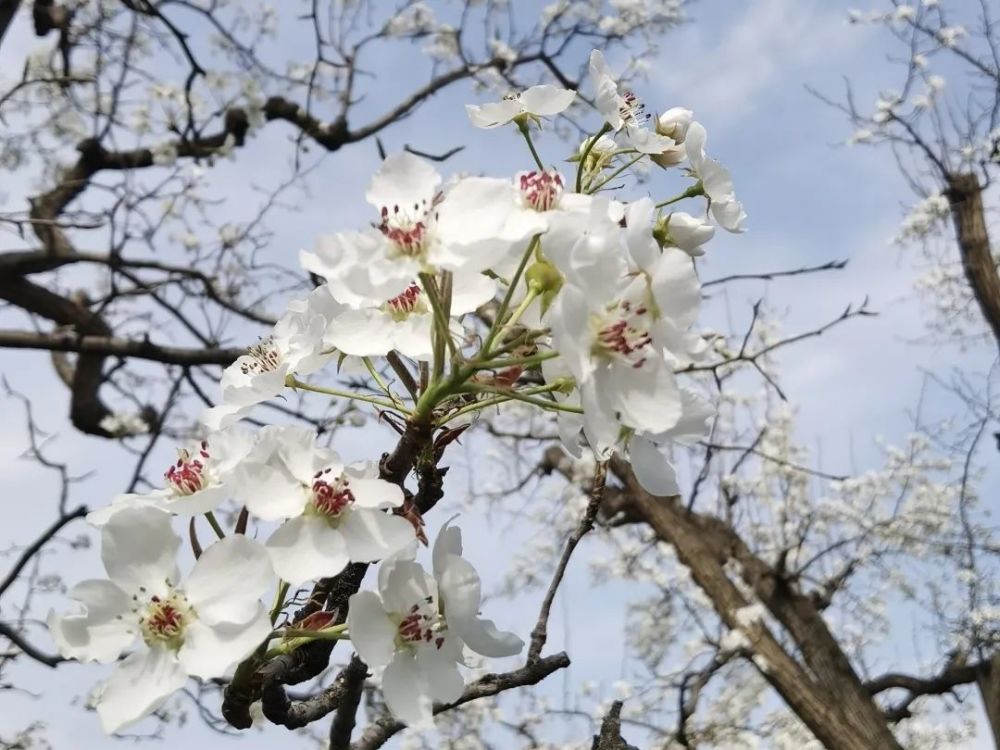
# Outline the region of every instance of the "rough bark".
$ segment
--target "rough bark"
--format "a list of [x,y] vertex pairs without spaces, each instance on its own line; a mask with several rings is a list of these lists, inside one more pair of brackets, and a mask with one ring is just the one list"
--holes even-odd
[[989,662],[980,666],[979,673],[976,680],[991,729],[995,746],[1000,749],[1000,654],[994,654]]
[[1,43],[17,12],[22,0],[0,0],[0,41]]
[[982,198],[982,187],[977,176],[973,172],[947,175],[947,190],[964,272],[981,311],[992,331],[1000,349],[1000,281],[988,234]]
[[[758,670],[827,750],[902,750],[882,711],[829,630],[814,601],[797,591],[764,561],[753,554],[734,529],[718,519],[689,510],[675,498],[655,497],[643,491],[627,463],[616,457],[610,467],[624,486],[618,493],[609,492],[608,505],[625,511],[633,521],[647,523],[660,539],[671,546],[728,627],[741,630],[749,637]],[[780,624],[795,646],[790,652],[763,621],[748,627],[742,626],[736,612],[750,604],[726,570],[728,560],[739,561],[742,579]],[[546,465],[557,468],[562,458],[560,449],[554,447]]]
[[[878,706],[867,696],[859,696],[860,682],[841,651],[838,658],[827,650],[824,637],[825,625],[800,623],[792,635],[809,667],[809,672],[786,652],[765,626],[759,624],[749,636],[755,652],[764,659],[767,667],[761,672],[794,712],[828,750],[903,750],[892,734]],[[748,604],[724,571],[726,547],[721,548],[702,519],[684,509],[675,499],[656,498],[629,488],[635,494],[634,507],[660,538],[674,546],[681,561],[690,568],[693,578],[711,599],[720,617],[732,628],[739,627],[735,612]],[[776,596],[761,599],[776,617],[792,605],[775,606]]]

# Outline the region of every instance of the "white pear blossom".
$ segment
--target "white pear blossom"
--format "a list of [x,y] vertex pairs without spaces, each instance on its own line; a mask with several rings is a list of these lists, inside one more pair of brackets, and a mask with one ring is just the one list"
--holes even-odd
[[243,418],[256,405],[278,395],[284,387],[287,376],[294,374],[304,375],[316,371],[332,357],[332,352],[323,350],[323,340],[331,317],[339,308],[326,287],[319,287],[304,300],[298,300],[289,304],[287,312],[279,319],[270,335],[248,348],[248,352],[224,370],[221,380],[222,400],[220,404],[207,410],[202,417],[202,423],[211,430],[223,429]]
[[164,472],[164,487],[144,494],[127,493],[116,496],[111,503],[88,514],[87,520],[97,526],[103,526],[116,514],[126,509],[140,507],[151,507],[179,515],[192,516],[212,511],[236,492],[236,478],[241,465],[255,445],[255,437],[253,433],[233,428],[209,434],[202,440],[193,441],[177,451],[177,458]]
[[520,93],[507,95],[499,102],[480,105],[466,105],[466,111],[472,124],[478,128],[489,129],[504,125],[520,117],[535,119],[553,116],[566,110],[573,102],[577,92],[550,85],[537,85],[529,88]]
[[672,212],[657,222],[655,233],[656,239],[665,247],[677,247],[693,257],[699,257],[705,254],[704,245],[714,237],[715,229],[713,225],[701,218],[693,216],[684,212]]
[[652,161],[662,167],[674,166],[681,163],[686,157],[686,149],[684,143],[688,129],[693,121],[693,111],[682,107],[674,107],[666,111],[657,118],[654,128],[657,133],[670,139],[674,143],[660,153],[651,155]]
[[406,291],[421,272],[453,271],[456,289],[468,278],[501,263],[514,248],[538,231],[539,224],[522,222],[523,214],[515,211],[518,190],[510,181],[494,178],[470,177],[459,180],[445,192],[440,191],[441,177],[427,160],[405,152],[386,158],[370,183],[365,199],[378,210],[379,223],[376,229],[340,234],[324,239],[314,253],[304,252],[299,255],[303,266],[327,280],[336,300],[355,308],[383,304]]
[[744,231],[744,223],[746,216],[741,203],[736,199],[731,176],[728,170],[715,160],[706,156],[705,149],[707,134],[701,123],[694,122],[689,127],[685,142],[688,158],[692,171],[701,182],[705,193],[710,202],[710,210],[716,221],[727,231],[738,233]]
[[[433,311],[421,284],[415,281],[400,294],[379,306],[345,310],[332,318],[325,341],[344,354],[359,356],[373,356],[384,355],[393,350],[417,360],[430,360],[432,352]],[[455,319],[475,310],[493,298],[496,292],[496,282],[481,274],[462,276],[459,287],[453,287],[451,299],[451,314]],[[456,322],[453,332],[458,338],[464,335],[464,330]]]
[[334,451],[317,445],[315,430],[297,426],[265,428],[257,451],[243,466],[240,497],[254,516],[266,521],[287,519],[267,540],[266,547],[278,576],[296,586],[311,579],[338,574],[349,561],[368,562],[388,557],[414,539],[414,527],[404,518],[383,511],[401,505],[404,495],[399,487],[378,478],[376,469],[370,465],[344,466]]
[[[583,409],[582,419],[563,418],[560,432],[572,452],[576,429],[581,426],[591,447],[602,455],[619,444],[625,428],[634,432],[661,433],[674,427],[682,415],[681,398],[673,370],[692,361],[704,348],[702,341],[687,331],[696,318],[700,299],[699,285],[689,256],[673,247],[662,250],[653,235],[651,220],[655,208],[648,198],[629,205],[624,236],[606,235],[597,242],[580,243],[571,251],[567,279],[549,314],[553,342],[560,352],[560,363],[542,365],[548,379],[563,367],[576,381]],[[629,263],[615,251],[614,242],[627,241]]]
[[641,153],[652,154],[661,154],[676,144],[673,140],[649,130],[646,124],[648,117],[644,112],[644,105],[632,91],[620,92],[616,81],[609,69],[602,53],[595,49],[591,54],[589,68],[596,92],[595,103],[602,116],[613,131],[622,135],[627,143]]
[[613,277],[603,284],[591,283],[584,286],[569,282],[563,287],[549,315],[553,339],[581,391],[585,428],[592,446],[598,449],[613,446],[617,441],[620,424],[637,429],[660,431],[673,427],[680,415],[679,396],[673,373],[662,354],[665,322],[656,315],[645,278],[622,281]]
[[206,548],[185,581],[180,579],[175,557],[181,541],[171,528],[170,516],[153,508],[122,510],[102,528],[102,557],[109,580],[85,580],[71,589],[69,596],[83,606],[83,612],[65,615],[49,614],[48,627],[62,655],[76,660],[113,663],[139,640],[141,646],[120,661],[107,681],[97,689],[96,708],[105,732],[114,733],[155,711],[171,693],[181,688],[189,675],[205,679],[223,677],[229,668],[250,654],[271,630],[268,616],[259,598],[267,589],[273,576],[265,549],[243,535],[233,535]]
[[461,530],[446,524],[437,537],[433,551],[433,575],[429,575],[421,565],[403,556],[383,562],[379,572],[379,593],[365,591],[352,595],[349,602],[348,624],[351,640],[360,657],[372,668],[382,669],[382,687],[387,706],[397,718],[412,726],[426,726],[431,723],[433,702],[452,702],[462,694],[465,682],[457,666],[463,662],[463,647],[487,657],[511,656],[521,651],[524,643],[513,633],[499,631],[492,621],[479,618],[482,601],[481,580],[469,561],[462,558]]

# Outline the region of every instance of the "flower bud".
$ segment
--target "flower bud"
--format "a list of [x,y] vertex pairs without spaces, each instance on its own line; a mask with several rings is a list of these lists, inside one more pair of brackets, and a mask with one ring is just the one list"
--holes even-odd
[[540,297],[542,313],[546,312],[561,288],[564,280],[562,275],[552,264],[545,260],[541,260],[533,263],[524,274],[529,289]]
[[656,220],[653,229],[653,235],[661,248],[670,247],[679,248],[693,257],[704,255],[704,250],[701,246],[712,238],[715,230],[712,225],[698,218],[683,212],[675,212]]
[[657,134],[673,139],[674,144],[661,153],[652,155],[651,159],[660,166],[665,168],[679,164],[684,160],[686,153],[684,142],[689,127],[693,120],[693,111],[684,108],[676,107],[668,110],[658,117],[654,126]]

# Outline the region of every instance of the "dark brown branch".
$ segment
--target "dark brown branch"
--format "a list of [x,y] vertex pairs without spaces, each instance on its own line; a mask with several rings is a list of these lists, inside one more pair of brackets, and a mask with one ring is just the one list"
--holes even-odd
[[537,621],[532,631],[527,657],[528,664],[538,660],[547,639],[547,628],[551,607],[558,589],[566,571],[570,558],[581,540],[593,527],[599,509],[603,501],[606,487],[608,462],[599,462],[596,468],[589,494],[589,502],[580,521],[567,540],[542,603]]
[[340,675],[344,677],[343,690],[331,727],[328,750],[349,750],[351,738],[356,722],[356,718],[368,672],[367,667],[361,659],[354,655],[349,665]]
[[0,597],[4,594],[17,579],[23,569],[38,552],[63,528],[72,521],[85,516],[88,511],[87,506],[81,505],[70,512],[59,517],[36,538],[34,542],[24,549],[0,584]]
[[[537,684],[553,673],[570,665],[570,659],[564,651],[560,653],[540,659],[510,672],[499,674],[489,674],[468,685],[460,698],[452,703],[434,705],[433,713],[437,715],[478,699],[494,696],[508,690]],[[364,732],[359,740],[351,745],[351,750],[376,750],[406,726],[402,723],[390,718],[385,718],[372,723]]]
[[636,750],[633,746],[628,744],[621,736],[621,712],[623,705],[622,701],[614,701],[603,719],[599,732],[593,739],[591,750]]
[[975,174],[965,173],[947,175],[947,193],[950,203],[963,268],[970,287],[984,317],[1000,348],[1000,279],[992,252],[986,223],[982,198],[982,188]]
[[42,652],[27,641],[20,632],[7,623],[0,622],[0,636],[7,639],[19,650],[25,655],[38,662],[49,667],[55,667],[65,661],[63,657]]
[[784,277],[790,277],[832,270],[842,270],[847,266],[848,260],[831,261],[821,265],[781,271],[750,274],[735,274],[702,282],[702,288],[736,281],[757,280],[771,280]]
[[35,349],[119,356],[185,366],[204,365],[215,365],[226,366],[245,353],[245,348],[190,348],[163,346],[147,340],[133,340],[102,336],[82,336],[70,331],[60,331],[49,333],[39,333],[27,331],[0,330],[0,348]]

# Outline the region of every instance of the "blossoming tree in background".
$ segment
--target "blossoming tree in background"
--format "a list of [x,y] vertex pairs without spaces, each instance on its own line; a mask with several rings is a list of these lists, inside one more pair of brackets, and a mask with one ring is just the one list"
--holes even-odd
[[[30,5],[36,33],[59,36],[45,63],[36,57],[7,99],[24,131],[4,142],[9,161],[58,154],[68,138],[78,151],[68,170],[46,169],[49,188],[4,220],[34,236],[42,249],[1,255],[0,295],[18,310],[52,322],[52,330],[6,330],[0,344],[47,350],[71,393],[73,425],[139,454],[124,493],[72,510],[73,473],[51,455],[35,425],[38,405],[26,400],[32,454],[63,478],[59,517],[35,542],[18,551],[0,596],[26,595],[20,616],[0,622],[12,650],[0,657],[0,670],[86,661],[99,685],[88,699],[105,731],[121,735],[190,703],[216,729],[321,727],[323,747],[374,750],[401,734],[419,746],[628,747],[752,747],[755,743],[850,750],[948,746],[973,736],[972,707],[991,705],[988,650],[956,652],[946,639],[885,665],[879,638],[899,625],[881,603],[905,597],[904,619],[943,615],[973,587],[988,600],[996,547],[968,498],[976,476],[918,435],[901,449],[886,447],[885,466],[853,477],[818,471],[796,439],[773,355],[869,313],[854,305],[819,328],[782,336],[759,304],[746,331],[708,332],[698,324],[705,291],[752,277],[700,278],[700,263],[718,229],[739,235],[747,220],[729,172],[710,155],[706,129],[687,108],[643,101],[601,51],[657,34],[680,18],[677,2],[555,2],[527,26],[519,3],[403,3],[388,15],[374,2],[305,3],[300,25],[315,58],[280,71],[269,40],[276,13],[236,5],[177,2]],[[272,262],[264,219],[308,178],[314,148],[333,152],[391,131],[437,91],[463,79],[489,90],[466,109],[469,126],[521,138],[521,162],[486,175],[450,174],[445,154],[383,149],[363,192],[369,211],[325,226],[294,265]],[[578,631],[591,652],[607,637],[625,642],[635,661],[618,703],[585,685],[570,684],[573,701],[554,702],[544,691],[576,654],[547,648],[553,605],[574,554],[587,534],[603,545],[590,562],[597,577],[642,584],[625,632]],[[205,176],[231,167],[246,181],[240,157],[278,121],[291,125],[292,174],[241,222],[199,193]],[[31,611],[42,588],[38,555],[82,515],[97,531],[105,577],[85,579],[62,570],[46,625],[59,654],[48,653]],[[422,42],[433,61],[431,79],[372,119],[357,113],[366,59],[402,39]],[[469,545],[460,528],[489,514],[514,518],[525,544]],[[530,607],[509,607],[489,594],[476,567],[505,570],[510,593],[532,596]],[[182,86],[148,86],[171,54],[186,68]],[[447,480],[462,447],[476,455],[468,488]],[[358,441],[373,448],[363,461],[346,463],[332,445]],[[212,28],[211,71],[187,22]],[[762,279],[831,271],[829,264],[760,275]],[[154,466],[159,442],[178,445],[167,466]],[[556,129],[568,139],[551,152],[539,136]],[[85,237],[102,237],[108,255],[82,249]],[[396,97],[397,65],[378,85]],[[145,144],[129,149],[119,142],[134,131]],[[986,600],[978,610],[983,631],[991,627]]]
[[[825,100],[847,116],[855,130],[847,143],[892,150],[900,169],[917,198],[903,222],[895,243],[921,246],[919,290],[931,312],[927,322],[934,340],[995,350],[1000,343],[1000,261],[995,242],[998,231],[995,182],[1000,173],[1000,12],[991,2],[950,3],[933,0],[910,3],[895,0],[870,10],[850,11],[850,23],[878,27],[881,38],[890,37],[890,54],[901,75],[893,89],[880,89],[873,109],[863,108],[850,84],[844,101]],[[970,549],[963,556],[960,577],[966,593],[939,620],[952,649],[949,664],[976,663],[975,674],[995,743],[1000,744],[1000,658],[995,610],[1000,597],[993,572],[983,568],[984,561]],[[959,505],[972,508],[978,500],[971,482],[978,455],[992,453],[987,431],[995,421],[994,364],[987,373],[957,372],[943,387],[965,407],[955,451],[965,455],[959,493]],[[947,689],[948,675],[937,683],[924,685],[927,690]]]

